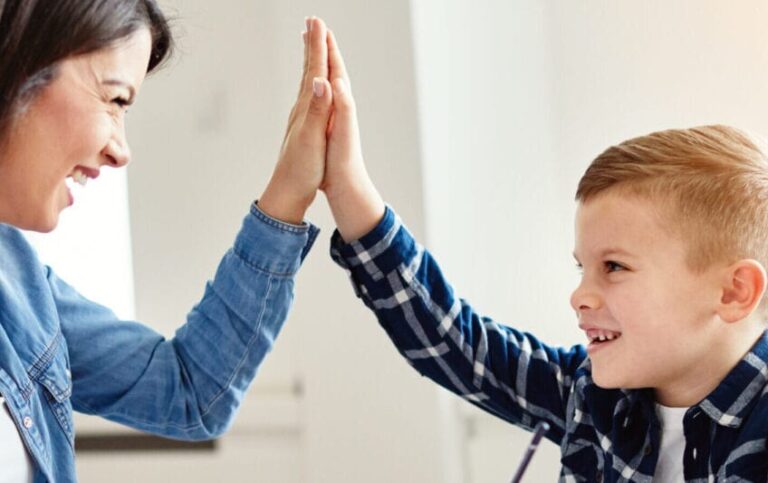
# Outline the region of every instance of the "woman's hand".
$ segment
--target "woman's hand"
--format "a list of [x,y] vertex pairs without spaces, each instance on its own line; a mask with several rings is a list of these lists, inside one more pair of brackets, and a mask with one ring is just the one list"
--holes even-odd
[[327,31],[324,21],[310,17],[307,21],[307,31],[303,33],[305,47],[304,52],[304,68],[298,98],[291,112],[280,155],[272,176],[264,192],[259,200],[259,208],[267,214],[277,219],[290,223],[297,224],[301,223],[307,209],[311,204],[324,179],[326,152],[326,130],[332,110],[332,100],[331,87],[327,77],[329,73]]
[[327,44],[329,67],[329,76],[333,91],[333,112],[328,127],[328,136],[325,175],[321,188],[325,192],[338,229],[343,239],[348,242],[352,241],[366,234],[378,224],[384,214],[385,208],[384,202],[370,179],[364,164],[355,104],[352,94],[348,75],[334,35],[329,31],[327,37]]

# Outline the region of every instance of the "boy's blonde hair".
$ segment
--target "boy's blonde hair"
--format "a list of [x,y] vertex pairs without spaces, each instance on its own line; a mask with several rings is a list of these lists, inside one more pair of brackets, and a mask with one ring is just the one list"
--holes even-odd
[[699,272],[719,262],[731,263],[744,258],[753,258],[768,268],[768,159],[760,141],[737,129],[722,125],[666,130],[631,139],[607,149],[594,160],[580,180],[576,195],[576,201],[585,202],[608,191],[640,196],[658,204],[664,226],[679,234],[689,246],[688,263],[692,270]]

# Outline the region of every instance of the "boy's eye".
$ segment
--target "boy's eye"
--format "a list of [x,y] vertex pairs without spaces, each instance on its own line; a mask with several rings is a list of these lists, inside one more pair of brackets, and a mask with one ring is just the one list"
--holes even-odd
[[604,264],[607,273],[608,272],[615,272],[623,270],[625,270],[624,266],[616,262],[612,261],[608,261],[604,262]]

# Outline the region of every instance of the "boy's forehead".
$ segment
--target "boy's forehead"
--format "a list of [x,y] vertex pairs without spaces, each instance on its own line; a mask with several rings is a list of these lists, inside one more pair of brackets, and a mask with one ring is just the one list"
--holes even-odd
[[609,253],[640,256],[662,243],[666,244],[672,241],[669,232],[662,227],[659,204],[639,197],[608,193],[580,203],[577,208],[575,223],[576,254],[600,256]]

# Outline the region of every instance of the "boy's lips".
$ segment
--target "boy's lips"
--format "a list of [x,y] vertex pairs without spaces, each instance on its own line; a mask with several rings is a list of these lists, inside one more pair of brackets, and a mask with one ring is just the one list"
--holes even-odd
[[587,349],[590,354],[598,349],[612,344],[621,337],[621,332],[597,327],[592,325],[580,325],[580,327],[585,333],[589,342]]

